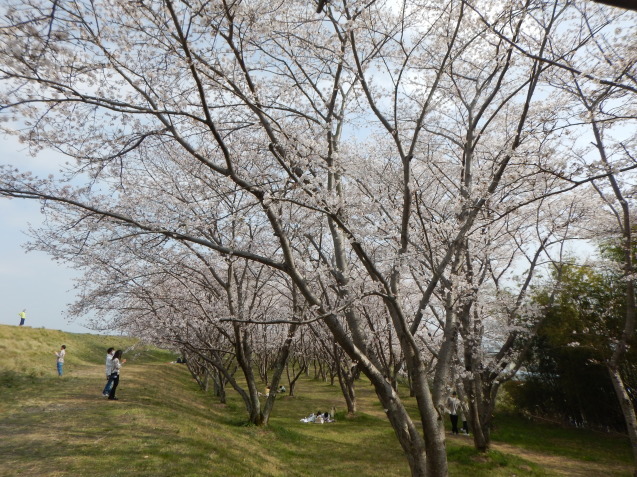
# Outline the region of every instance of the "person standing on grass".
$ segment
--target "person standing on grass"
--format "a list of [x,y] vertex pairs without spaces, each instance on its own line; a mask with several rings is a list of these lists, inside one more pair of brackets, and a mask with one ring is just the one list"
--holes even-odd
[[17,315],[20,317],[20,321],[19,326],[23,326],[25,322],[26,318],[26,309],[22,309],[24,310]]
[[460,416],[460,420],[462,423],[462,427],[460,428],[460,432],[464,434],[469,435],[469,430],[467,418],[466,416],[468,415],[468,410],[466,402],[465,402],[461,400]]
[[454,391],[447,401],[447,408],[450,415],[451,422],[452,426],[452,434],[459,434],[458,423],[458,416],[461,409],[461,402],[457,397],[457,393]]
[[66,352],[66,346],[62,344],[60,351],[54,353],[57,357],[57,367],[58,375],[61,376],[63,375],[63,371],[64,359]]
[[112,373],[111,370],[112,361],[115,349],[111,347],[112,348],[108,348],[106,358],[105,364],[106,378],[107,382],[103,390],[102,394],[104,397],[108,397],[113,384],[114,379],[111,376]]
[[122,366],[126,361],[126,359],[122,359],[123,350],[117,350],[113,356],[111,363],[111,376],[113,380],[111,391],[110,389],[108,400],[116,400],[118,399],[115,395],[119,382],[119,378],[120,370]]

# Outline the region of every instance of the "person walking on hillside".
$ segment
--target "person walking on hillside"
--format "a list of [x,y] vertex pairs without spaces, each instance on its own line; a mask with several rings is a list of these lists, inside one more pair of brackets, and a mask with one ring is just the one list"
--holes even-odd
[[18,313],[19,318],[20,316],[20,321],[19,326],[23,326],[25,322],[26,318],[26,309],[23,309],[22,312]]
[[461,409],[461,402],[457,397],[457,393],[454,391],[447,401],[447,408],[450,415],[451,422],[452,426],[452,434],[459,434],[458,423],[458,416]]
[[113,384],[114,379],[111,376],[112,372],[111,371],[112,361],[115,350],[116,349],[112,348],[108,348],[106,358],[105,364],[106,378],[107,381],[102,393],[103,397],[108,397]]
[[54,353],[57,357],[57,371],[59,376],[63,376],[63,371],[64,359],[66,352],[66,346],[62,344],[60,351]]
[[108,399],[111,400],[119,400],[115,395],[119,382],[119,378],[120,370],[122,366],[126,361],[126,359],[122,359],[123,350],[117,350],[113,356],[111,363],[111,377],[113,378],[113,382],[111,390],[110,390]]

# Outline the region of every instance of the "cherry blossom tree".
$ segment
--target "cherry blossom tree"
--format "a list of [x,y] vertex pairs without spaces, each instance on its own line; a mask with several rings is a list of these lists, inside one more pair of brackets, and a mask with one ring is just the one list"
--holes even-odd
[[[577,151],[579,162],[590,170],[589,176],[603,176],[591,183],[601,199],[605,210],[614,220],[601,222],[593,229],[603,241],[615,236],[621,244],[623,272],[623,278],[625,285],[625,307],[624,326],[622,332],[611,345],[612,352],[606,361],[606,365],[624,416],[635,459],[635,475],[637,475],[637,419],[635,409],[622,377],[620,369],[634,335],[636,323],[635,282],[633,224],[634,174],[620,174],[619,171],[632,167],[637,163],[637,136],[634,132],[637,125],[637,98],[634,94],[627,96],[626,92],[611,86],[600,87],[575,80],[571,92],[579,101],[593,134],[592,151],[587,151],[583,148]],[[629,71],[637,71],[634,58],[617,77],[628,74],[635,85],[634,78]],[[623,126],[632,123],[632,132],[627,134],[617,128],[619,122]],[[590,156],[594,151],[600,159],[590,162]],[[623,120],[617,121],[619,115]],[[627,122],[628,117],[633,121]]]
[[[636,29],[634,21],[617,22],[618,12],[605,17],[598,16],[589,9],[582,9],[578,14],[580,29],[574,29],[570,36],[579,41],[587,37],[587,47],[580,49],[580,53],[564,55],[568,59],[570,76],[553,75],[551,82],[570,103],[570,117],[558,117],[562,127],[571,129],[589,141],[580,140],[568,155],[575,167],[571,170],[555,171],[559,176],[574,186],[590,180],[591,188],[602,201],[598,208],[608,215],[600,217],[589,225],[588,235],[597,240],[607,241],[609,237],[614,237],[621,243],[623,271],[625,287],[625,313],[621,335],[612,340],[606,365],[625,419],[635,459],[635,475],[637,475],[637,420],[635,410],[623,380],[620,369],[630,343],[635,335],[635,306],[633,217],[634,181],[634,169],[637,162],[637,57],[634,53]],[[600,75],[606,75],[611,81],[599,81]],[[615,28],[615,35],[601,34]]]
[[[262,327],[268,336],[267,351],[272,355],[273,383],[278,383],[285,368],[291,342],[298,327],[294,322],[295,296],[285,293],[285,282],[278,279],[272,269],[241,258],[222,257],[188,243],[173,243],[155,235],[134,233],[129,226],[104,229],[96,226],[89,214],[81,213],[75,219],[73,235],[64,227],[50,227],[45,233],[38,233],[32,246],[49,251],[56,259],[71,261],[85,270],[85,275],[81,280],[80,298],[71,311],[79,316],[88,310],[96,310],[101,321],[110,316],[109,328],[122,330],[156,344],[164,344],[180,350],[192,361],[211,375],[210,368],[214,368],[219,377],[215,381],[218,392],[227,381],[237,391],[245,403],[250,422],[259,425],[266,424],[274,404],[275,395],[263,396],[255,375],[257,344],[254,339]],[[232,236],[233,222],[227,231],[217,222],[217,234],[210,233],[211,240],[222,243]],[[264,323],[269,315],[288,317],[289,324],[264,326],[249,323]],[[247,390],[233,377],[238,366],[241,370]],[[60,214],[79,211],[59,210]]]
[[308,325],[309,329],[309,337],[305,346],[306,354],[309,350],[315,369],[315,378],[319,378],[322,376],[324,380],[327,378],[326,374],[329,374],[330,385],[334,385],[335,378],[338,378],[338,383],[346,405],[347,413],[353,415],[357,410],[356,389],[355,385],[357,380],[360,376],[360,372],[356,363],[349,358],[333,339],[327,328],[317,323]]
[[[550,112],[562,111],[560,103],[544,104],[550,85],[544,80],[552,69],[617,84],[616,79],[568,63],[578,50],[555,51],[556,32],[576,8],[569,2],[488,2],[409,0],[401,2],[357,0],[330,1],[320,5],[293,0],[273,4],[248,0],[183,3],[161,0],[133,4],[117,0],[62,3],[43,0],[10,0],[4,5],[0,34],[1,108],[15,127],[7,127],[36,150],[51,147],[73,158],[62,181],[39,179],[7,167],[1,172],[0,195],[40,200],[62,229],[77,251],[76,266],[90,266],[88,245],[118,253],[108,245],[129,234],[162,248],[185,247],[184,261],[196,261],[207,270],[209,284],[184,292],[202,294],[185,307],[172,307],[171,318],[185,345],[202,340],[191,327],[188,314],[214,295],[212,316],[228,316],[214,328],[232,344],[244,373],[250,373],[248,325],[289,325],[283,348],[289,348],[294,327],[322,321],[345,354],[371,382],[404,451],[413,475],[447,475],[443,403],[454,357],[454,333],[444,333],[441,340],[431,340],[426,325],[436,294],[449,276],[465,275],[472,260],[464,260],[468,243],[480,234],[492,208],[498,209],[493,221],[503,221],[524,204],[515,198],[525,183],[559,170],[559,155],[543,152]],[[365,313],[365,300],[383,304],[380,316],[389,318],[394,356],[402,356],[410,378],[422,428],[418,428],[386,374],[374,323]],[[265,300],[278,295],[287,303],[273,320]],[[248,384],[247,403],[255,403],[256,385]],[[157,319],[153,299],[143,305]],[[130,324],[142,323],[141,316],[130,314]],[[54,237],[46,247],[54,253],[58,244]]]
[[[562,256],[565,239],[572,236],[570,229],[587,217],[574,202],[574,198],[561,197],[552,204],[541,203],[542,214],[537,207],[534,214],[520,214],[515,221],[512,217],[497,230],[486,232],[494,235],[482,249],[475,241],[468,242],[464,255],[462,273],[448,278],[449,288],[446,295],[446,315],[452,324],[445,323],[444,327],[458,333],[458,370],[452,383],[461,384],[468,403],[467,412],[476,449],[483,451],[489,449],[491,425],[498,392],[502,384],[513,378],[523,363],[529,343],[529,337],[534,334],[543,316],[527,297],[533,285]],[[545,215],[544,220],[539,220],[541,215]]]

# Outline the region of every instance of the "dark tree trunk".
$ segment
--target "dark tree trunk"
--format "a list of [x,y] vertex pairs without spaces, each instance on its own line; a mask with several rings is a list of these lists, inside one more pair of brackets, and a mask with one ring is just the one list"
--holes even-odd
[[346,403],[347,409],[347,413],[351,415],[355,414],[357,410],[355,388],[355,380],[352,372],[352,368],[349,367],[349,360],[342,352],[338,346],[334,343],[333,348],[333,356],[335,361],[338,380],[341,391]]
[[286,369],[288,380],[288,385],[289,389],[288,392],[289,396],[293,397],[295,392],[296,384],[301,375],[307,371],[307,365],[304,363],[300,365],[298,372],[295,372],[294,365],[292,367],[292,372],[290,372],[290,368],[289,363],[286,363]]

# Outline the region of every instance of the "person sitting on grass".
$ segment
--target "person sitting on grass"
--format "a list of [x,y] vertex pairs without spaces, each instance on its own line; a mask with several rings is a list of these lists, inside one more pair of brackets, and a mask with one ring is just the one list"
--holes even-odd
[[329,416],[331,415],[327,412],[323,413],[320,411],[315,412],[317,413],[312,413],[307,417],[300,419],[301,422],[310,423],[321,423],[319,424],[334,422],[334,419]]
[[315,422],[316,416],[314,413],[312,413],[307,417],[303,418],[299,421],[307,423],[311,423]]

